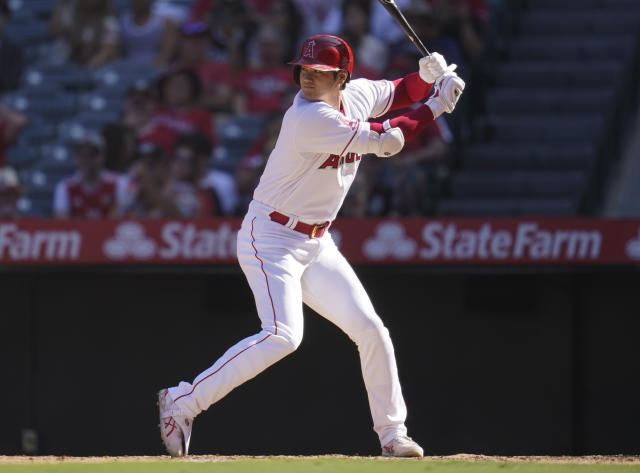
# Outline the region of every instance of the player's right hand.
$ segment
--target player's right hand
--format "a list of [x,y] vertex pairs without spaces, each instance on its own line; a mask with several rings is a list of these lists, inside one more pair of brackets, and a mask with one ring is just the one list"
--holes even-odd
[[444,74],[448,70],[454,71],[457,66],[455,64],[447,65],[446,61],[442,55],[434,51],[431,55],[423,57],[419,61],[419,76],[426,82],[432,84]]

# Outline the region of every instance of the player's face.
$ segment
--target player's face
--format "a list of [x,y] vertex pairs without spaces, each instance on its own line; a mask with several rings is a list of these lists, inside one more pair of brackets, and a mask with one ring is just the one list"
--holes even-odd
[[305,98],[311,101],[324,101],[339,93],[340,87],[344,81],[343,74],[336,75],[333,71],[320,71],[303,66],[300,73],[300,85]]

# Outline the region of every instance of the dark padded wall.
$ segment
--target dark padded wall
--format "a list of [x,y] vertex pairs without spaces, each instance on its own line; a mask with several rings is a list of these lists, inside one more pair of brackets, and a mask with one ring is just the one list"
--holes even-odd
[[[634,433],[640,419],[637,403],[640,387],[636,374],[640,348],[636,340],[639,326],[637,296],[640,274],[632,272],[590,273],[427,273],[360,268],[361,278],[394,340],[402,384],[409,411],[409,432],[433,454],[470,453],[502,454],[638,453]],[[195,274],[87,271],[0,273],[3,342],[0,348],[4,403],[13,407],[5,416],[7,427],[0,432],[2,453],[21,453],[21,429],[36,428],[42,455],[163,454],[157,429],[156,390],[195,377],[236,341],[259,330],[252,296],[242,275],[234,269],[223,274]],[[195,421],[192,453],[249,454],[379,453],[377,438],[373,432],[356,347],[338,329],[311,311],[306,311],[304,340],[298,351],[239,388]]]

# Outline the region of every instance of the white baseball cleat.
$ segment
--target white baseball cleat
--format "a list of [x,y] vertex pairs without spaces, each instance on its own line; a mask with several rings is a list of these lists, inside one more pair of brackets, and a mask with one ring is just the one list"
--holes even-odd
[[382,447],[382,455],[388,457],[423,457],[423,450],[417,443],[407,436],[398,436]]
[[158,402],[160,423],[159,426],[162,440],[169,454],[173,457],[187,456],[188,452],[193,422],[193,419],[187,417],[181,414],[179,408],[175,405],[168,392],[168,389],[159,390],[158,397]]

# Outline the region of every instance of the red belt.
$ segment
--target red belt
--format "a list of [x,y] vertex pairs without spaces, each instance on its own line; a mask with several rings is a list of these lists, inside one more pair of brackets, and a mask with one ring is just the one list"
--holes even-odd
[[[293,229],[294,230],[307,235],[311,238],[319,238],[323,235],[325,231],[329,226],[331,222],[325,222],[321,224],[310,225],[302,222],[298,222]],[[269,214],[270,219],[273,221],[283,225],[287,225],[289,221],[289,217],[276,211],[274,211]]]

